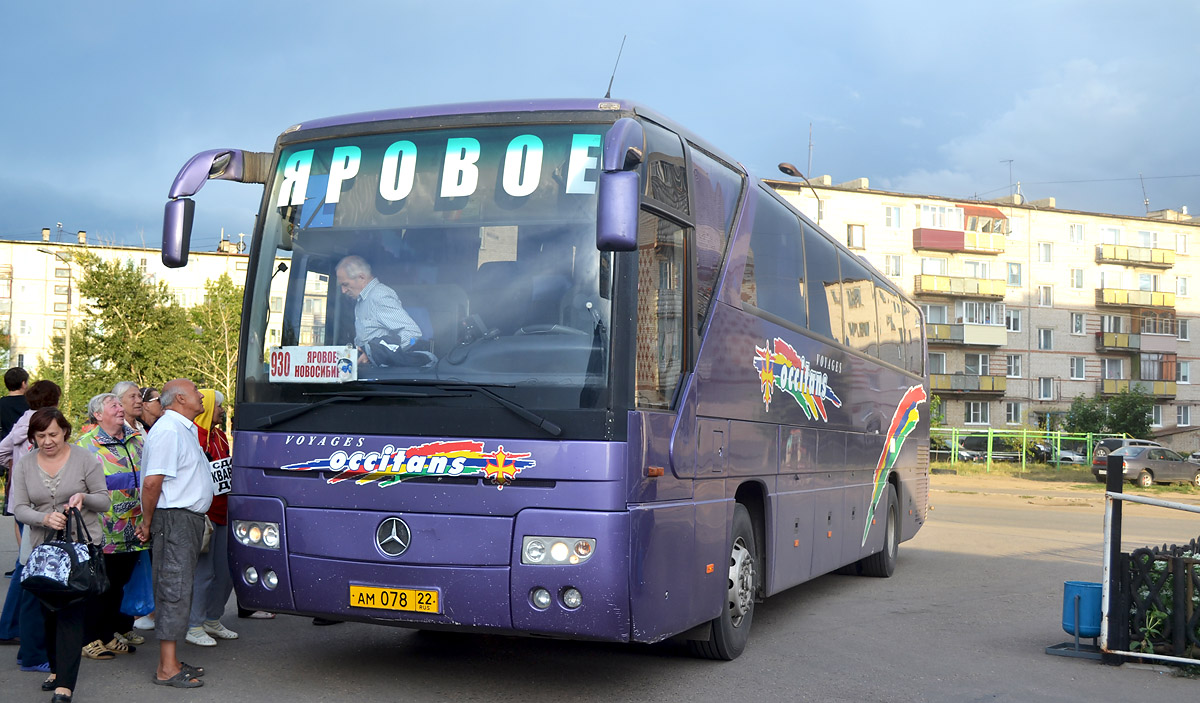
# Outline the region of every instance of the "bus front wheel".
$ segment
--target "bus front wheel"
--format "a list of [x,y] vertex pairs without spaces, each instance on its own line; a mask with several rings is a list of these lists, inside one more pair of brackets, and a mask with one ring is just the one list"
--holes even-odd
[[724,600],[721,615],[710,622],[710,638],[706,641],[690,641],[693,654],[701,657],[716,660],[733,660],[743,652],[747,643],[752,623],[757,586],[757,547],[752,523],[747,509],[738,503],[734,509],[733,526],[727,576],[727,589]]

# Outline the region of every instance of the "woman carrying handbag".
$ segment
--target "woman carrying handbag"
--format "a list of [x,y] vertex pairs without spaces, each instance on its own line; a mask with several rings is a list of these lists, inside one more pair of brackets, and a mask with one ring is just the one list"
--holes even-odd
[[[77,508],[82,515],[84,527],[93,540],[100,540],[102,533],[98,514],[109,510],[110,500],[102,466],[87,450],[67,444],[72,426],[57,408],[43,408],[32,415],[29,424],[29,433],[37,448],[14,465],[13,484],[14,513],[19,521],[30,527],[29,538],[34,548],[50,540],[67,527],[66,508]],[[94,599],[86,598],[52,610],[43,602],[42,607],[51,675],[41,686],[44,691],[54,691],[51,703],[69,703],[76,685],[82,652],[86,610]]]

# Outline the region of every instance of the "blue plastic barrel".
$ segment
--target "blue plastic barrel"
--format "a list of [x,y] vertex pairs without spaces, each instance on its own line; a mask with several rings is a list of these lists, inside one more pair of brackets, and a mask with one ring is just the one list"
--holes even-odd
[[[1062,627],[1067,634],[1090,638],[1094,638],[1100,636],[1102,585],[1098,583],[1077,581],[1066,581],[1064,585],[1064,591],[1062,617]],[[1078,632],[1076,634],[1075,597],[1080,596]]]

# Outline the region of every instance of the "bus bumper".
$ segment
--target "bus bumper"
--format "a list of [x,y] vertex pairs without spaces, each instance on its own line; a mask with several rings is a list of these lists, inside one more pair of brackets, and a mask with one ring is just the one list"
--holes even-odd
[[[628,513],[535,509],[525,509],[513,517],[447,515],[370,511],[287,508],[276,498],[234,496],[230,498],[229,520],[279,524],[279,549],[248,546],[230,537],[230,567],[242,607],[336,619],[432,629],[469,629],[628,642],[630,635]],[[522,564],[522,543],[525,536],[596,539],[594,552],[579,564],[547,565]],[[351,605],[350,586],[436,591],[440,612],[430,613]],[[399,557],[387,557],[377,545],[376,532],[384,519],[401,516],[411,529],[412,545]],[[552,596],[548,607],[537,608],[531,594],[543,588]],[[581,595],[581,605],[571,609],[563,596],[571,588]]]

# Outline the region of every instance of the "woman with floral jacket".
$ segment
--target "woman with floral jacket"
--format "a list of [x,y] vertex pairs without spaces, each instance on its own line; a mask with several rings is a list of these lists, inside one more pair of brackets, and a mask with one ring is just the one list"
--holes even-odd
[[97,419],[98,424],[79,439],[78,445],[88,450],[100,460],[111,499],[111,508],[100,516],[104,540],[103,549],[110,587],[98,600],[89,617],[84,655],[93,659],[110,659],[119,653],[132,653],[136,645],[144,642],[144,637],[133,632],[133,618],[120,611],[125,588],[142,551],[148,547],[135,536],[135,531],[141,520],[141,486],[140,463],[144,437],[128,425],[120,399],[115,394],[105,393],[93,397],[88,404],[88,412]]

